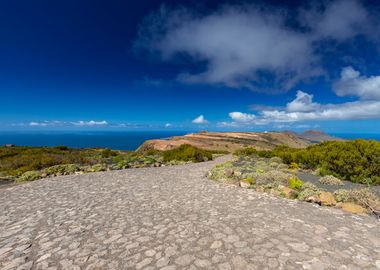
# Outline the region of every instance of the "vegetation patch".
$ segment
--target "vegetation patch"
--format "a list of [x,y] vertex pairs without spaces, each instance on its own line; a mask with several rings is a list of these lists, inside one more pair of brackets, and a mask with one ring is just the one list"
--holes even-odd
[[167,162],[174,160],[179,161],[184,161],[201,162],[211,160],[213,159],[213,156],[212,156],[214,152],[201,149],[198,148],[191,145],[185,144],[177,148],[163,152],[163,159],[166,163]]
[[295,165],[308,169],[318,169],[321,175],[331,175],[344,180],[359,183],[376,185],[380,184],[380,142],[373,140],[368,140],[359,139],[351,141],[333,141],[325,142],[315,145],[310,146],[304,149],[297,149],[284,146],[277,147],[272,151],[256,151],[259,156],[268,158],[276,156],[281,158],[285,164],[289,164],[293,169]]
[[303,186],[303,182],[301,180],[296,177],[291,177],[288,181],[288,183],[289,187],[293,189],[300,190],[302,187]]
[[0,174],[3,179],[15,179],[19,182],[29,181],[33,181],[37,179],[51,176],[66,175],[77,173],[94,172],[123,169],[127,168],[156,167],[166,164],[171,165],[189,161],[196,162],[211,160],[214,154],[220,153],[202,150],[189,145],[185,145],[175,149],[165,152],[154,150],[150,150],[146,153],[105,149],[84,149],[70,148],[65,146],[49,147],[0,147]]
[[326,175],[328,176],[321,177],[319,180],[320,183],[327,185],[344,185],[343,181],[342,181],[336,177],[331,175]]

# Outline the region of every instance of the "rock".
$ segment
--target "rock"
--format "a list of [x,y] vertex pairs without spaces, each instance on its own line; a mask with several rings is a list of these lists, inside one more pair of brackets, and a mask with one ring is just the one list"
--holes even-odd
[[320,204],[321,204],[321,202],[319,196],[315,195],[313,195],[308,197],[304,200],[307,202],[315,203]]
[[226,177],[228,177],[228,178],[233,176],[234,172],[231,168],[226,168],[224,172]]
[[284,194],[286,198],[295,198],[297,194],[298,193],[294,190],[288,187],[282,187],[282,190],[281,190],[283,194]]
[[240,181],[240,187],[245,188],[249,188],[251,185],[249,182],[245,181]]
[[366,214],[367,212],[367,210],[361,206],[354,203],[342,203],[338,205],[339,207],[340,208],[345,211],[356,214]]
[[328,206],[335,206],[337,202],[336,201],[332,193],[328,192],[321,192],[321,195],[320,193],[319,198],[321,205]]

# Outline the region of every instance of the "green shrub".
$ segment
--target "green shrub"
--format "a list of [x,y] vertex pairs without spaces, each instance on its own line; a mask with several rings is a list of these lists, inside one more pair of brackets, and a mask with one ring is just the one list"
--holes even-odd
[[299,165],[297,163],[293,162],[291,162],[289,168],[292,170],[298,170],[299,169]]
[[41,172],[39,171],[28,171],[24,173],[17,179],[17,183],[18,182],[33,181],[41,178]]
[[370,205],[374,202],[378,201],[379,199],[376,195],[367,188],[363,188],[365,189],[352,189],[348,190],[340,189],[334,192],[334,196],[335,196],[337,202],[350,202],[355,203],[367,208]]
[[249,147],[244,147],[244,148],[236,150],[234,153],[234,155],[239,156],[246,156],[255,155],[257,154],[257,150],[255,148]]
[[122,160],[118,162],[116,166],[117,166],[118,169],[124,169],[125,168],[127,164],[125,160]]
[[271,151],[259,151],[257,155],[266,157],[275,156],[280,157],[284,163],[289,164],[295,163],[300,164],[304,167],[310,169],[319,169],[320,175],[332,175],[341,179],[366,184],[380,184],[380,142],[373,140],[368,140],[359,139],[351,141],[335,141],[325,142],[315,145],[310,146],[305,149],[296,149],[284,146],[278,147]]
[[303,184],[297,198],[300,200],[304,201],[313,196],[315,196],[316,197],[320,195],[322,191],[314,185],[312,183],[306,182],[307,183],[303,183]]
[[58,174],[65,175],[72,174],[80,170],[80,168],[78,165],[74,164],[63,164],[61,165],[57,165],[49,167],[43,170],[47,175],[51,175]]
[[254,185],[256,182],[255,178],[251,176],[249,176],[241,180],[242,181],[249,183],[250,185]]
[[213,152],[201,149],[198,148],[191,145],[185,144],[177,148],[163,152],[163,159],[165,162],[174,161],[172,160],[180,161],[184,161],[201,162],[209,160],[212,160],[212,156]]
[[287,173],[280,171],[273,170],[271,171],[259,174],[256,175],[256,184],[259,185],[266,185],[271,184],[276,186],[281,185],[286,185],[288,184],[288,180],[291,176],[292,178],[292,174]]
[[102,150],[101,155],[103,158],[107,158],[117,156],[117,152],[113,151],[112,150],[107,148],[107,149]]
[[343,181],[342,181],[334,176],[330,175],[326,175],[326,176],[320,178],[319,181],[321,183],[327,185],[344,185]]
[[149,149],[146,153],[146,155],[154,156],[159,155],[163,154],[161,153],[163,152],[155,149]]
[[299,179],[296,177],[291,177],[288,181],[288,183],[289,187],[293,189],[300,190],[302,188],[303,182]]
[[93,172],[107,171],[105,170],[107,170],[107,166],[104,164],[96,164],[92,166],[90,170]]

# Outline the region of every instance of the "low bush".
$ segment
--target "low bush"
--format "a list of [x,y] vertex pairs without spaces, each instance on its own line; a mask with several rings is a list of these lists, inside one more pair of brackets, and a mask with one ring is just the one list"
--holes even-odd
[[163,152],[163,160],[166,162],[173,161],[171,160],[182,161],[203,162],[203,161],[212,160],[212,156],[213,152],[201,149],[198,148],[191,145],[185,144],[177,148]]
[[321,193],[322,191],[313,184],[308,182],[307,182],[303,184],[297,198],[300,200],[304,201],[311,197],[318,197]]
[[248,183],[251,185],[254,185],[256,182],[255,178],[253,176],[249,176],[247,177],[242,179],[241,181]]
[[24,173],[17,179],[17,183],[18,182],[33,181],[41,178],[41,172],[39,171],[28,171]]
[[305,149],[297,149],[284,146],[278,147],[271,151],[258,151],[258,156],[267,157],[277,156],[282,159],[284,163],[288,164],[297,163],[308,169],[319,169],[320,175],[332,175],[341,179],[366,184],[380,184],[380,142],[373,140],[368,140],[358,139],[351,141],[333,141],[325,142],[315,145],[310,146]]
[[107,158],[117,156],[117,152],[107,148],[107,149],[102,150],[101,154],[102,158]]
[[255,148],[249,147],[244,147],[244,148],[236,150],[234,153],[234,155],[241,156],[248,156],[257,154],[257,150]]
[[370,205],[374,202],[378,201],[379,199],[376,195],[367,188],[363,188],[365,189],[352,189],[348,190],[340,189],[334,192],[334,195],[338,203],[339,202],[350,202],[358,204],[364,207],[368,207],[368,205]]
[[78,165],[74,164],[64,164],[60,165],[57,165],[49,167],[42,171],[48,175],[56,175],[58,174],[63,175],[67,175],[72,174],[80,170],[80,168]]
[[299,179],[296,177],[291,177],[288,181],[288,183],[289,187],[293,189],[300,190],[302,188],[303,182]]
[[279,185],[287,185],[288,183],[289,178],[290,178],[294,175],[280,171],[272,170],[274,171],[271,171],[259,174],[256,175],[256,184],[259,185],[266,185],[270,184]]
[[326,175],[328,176],[321,177],[319,180],[320,183],[327,185],[344,185],[343,181],[342,181],[336,177],[331,175]]
[[104,164],[96,164],[94,165],[90,168],[91,173],[92,172],[98,172],[105,171],[107,170],[107,166]]

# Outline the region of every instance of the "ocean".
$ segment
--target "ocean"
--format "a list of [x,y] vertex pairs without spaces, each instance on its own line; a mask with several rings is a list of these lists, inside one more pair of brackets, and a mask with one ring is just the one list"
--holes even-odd
[[167,138],[173,136],[179,136],[188,133],[184,131],[139,131],[117,132],[105,132],[97,131],[95,132],[36,132],[32,133],[24,132],[0,132],[0,145],[9,144],[13,144],[19,146],[54,146],[63,145],[78,148],[92,148],[96,147],[107,148],[122,150],[136,150],[145,140],[154,139]]
[[[79,148],[91,148],[95,147],[108,148],[122,150],[136,150],[145,140],[154,139],[167,138],[173,136],[180,136],[189,132],[183,131],[139,131],[117,132],[108,132],[94,131],[92,132],[36,132],[32,133],[24,132],[0,132],[0,145],[8,144],[12,144],[20,146],[53,146],[62,145]],[[374,139],[380,141],[380,134],[359,134],[337,133],[330,133],[334,136],[346,139],[354,139],[358,138],[369,139]]]
[[349,140],[361,138],[361,139],[365,139],[370,140],[368,139],[380,141],[380,134],[370,133],[365,134],[349,133],[329,133],[330,135],[341,138],[345,139],[349,139]]

